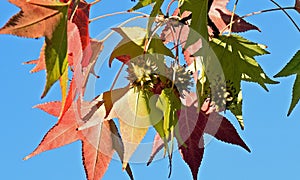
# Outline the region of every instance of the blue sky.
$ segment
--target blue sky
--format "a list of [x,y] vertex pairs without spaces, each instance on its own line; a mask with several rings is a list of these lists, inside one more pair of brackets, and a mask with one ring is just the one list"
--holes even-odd
[[[85,176],[81,160],[81,144],[77,142],[58,149],[46,152],[27,161],[21,160],[37,146],[44,135],[56,122],[55,118],[31,107],[39,103],[59,99],[59,88],[56,84],[51,90],[47,97],[42,100],[40,98],[45,82],[45,76],[44,72],[33,74],[28,73],[33,66],[21,64],[24,62],[38,57],[43,40],[20,38],[7,35],[0,35],[0,42],[1,59],[0,63],[1,127],[0,135],[1,143],[0,153],[2,157],[0,165],[1,173],[1,179],[17,180],[22,179],[41,180],[62,180],[66,179],[79,180],[84,180]],[[291,98],[292,87],[295,77],[279,78],[280,84],[269,86],[269,94],[256,84],[250,83],[243,83],[244,94],[244,107],[245,131],[238,131],[253,152],[249,153],[239,147],[230,145],[214,140],[207,146],[199,175],[200,180],[214,180],[225,179],[235,180],[272,179],[276,180],[287,179],[296,179],[300,178],[299,170],[300,166],[300,104],[296,108],[290,117],[286,117]],[[277,73],[287,63],[300,47],[300,35],[297,30],[282,12],[274,12],[251,17],[246,19],[261,29],[261,33],[253,31],[241,34],[252,41],[267,45],[271,54],[257,58],[266,73],[271,77]],[[132,168],[136,179],[167,179],[168,171],[168,160],[159,160],[148,167],[144,164],[133,164]],[[128,9],[135,4],[129,0],[118,0],[110,1],[104,0],[91,9],[91,17]],[[246,1],[239,1],[237,12],[241,15],[254,11],[275,7],[269,0],[260,0]],[[170,179],[191,179],[191,175],[187,166],[176,152],[173,161],[173,172]],[[117,19],[109,18],[91,24],[91,36],[96,36],[103,30],[127,18],[116,15]],[[113,159],[106,174],[103,179],[128,179],[126,174],[121,171],[121,163]],[[19,9],[3,0],[0,3],[0,27]],[[294,6],[294,0],[276,0],[283,6]],[[299,15],[291,10],[291,14],[300,26]],[[231,117],[232,123],[238,128],[237,122]]]

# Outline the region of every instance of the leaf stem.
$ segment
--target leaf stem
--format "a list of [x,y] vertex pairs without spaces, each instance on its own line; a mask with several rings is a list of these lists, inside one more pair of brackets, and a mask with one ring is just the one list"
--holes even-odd
[[94,21],[99,20],[99,19],[111,16],[123,14],[137,14],[142,15],[146,17],[149,17],[149,15],[145,13],[141,12],[134,11],[130,12],[126,11],[119,11],[121,12],[116,12],[112,13],[99,16],[89,20],[90,23]]
[[231,17],[229,29],[229,33],[228,36],[231,36],[233,21],[234,17],[237,5],[238,4],[238,0],[236,0],[234,5],[233,10]]
[[171,5],[177,0],[173,0],[171,1],[170,1],[167,7],[166,11],[166,15],[169,16],[169,13]]
[[287,16],[298,30],[300,33],[300,28],[298,27],[296,23],[293,19],[286,11],[286,10],[281,7],[278,3],[273,0],[270,0],[271,2],[275,4],[279,9],[280,7],[280,11],[281,9]]
[[[268,12],[276,11],[284,9],[287,10],[293,9],[294,11],[295,7],[284,7],[280,8],[276,8],[268,9],[257,11],[250,13],[247,14],[239,17],[231,23],[233,24],[238,21],[245,18],[255,15],[257,15]],[[223,28],[220,32],[220,34],[224,34],[223,33],[230,25],[229,23],[227,26]]]

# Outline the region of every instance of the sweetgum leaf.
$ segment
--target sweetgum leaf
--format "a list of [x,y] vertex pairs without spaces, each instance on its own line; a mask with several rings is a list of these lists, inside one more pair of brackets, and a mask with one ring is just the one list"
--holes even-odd
[[165,147],[165,142],[162,140],[161,135],[160,135],[157,133],[154,138],[153,143],[152,151],[149,159],[147,163],[147,166],[149,166],[152,162],[159,151]]
[[273,77],[284,77],[296,74],[296,79],[294,83],[293,90],[292,100],[288,113],[289,116],[299,101],[300,97],[300,76],[299,78],[300,72],[300,50],[298,50],[298,51],[294,56],[282,70],[277,74]]
[[198,110],[197,104],[193,103],[186,107],[181,109],[179,115],[179,119],[178,123],[179,129],[179,134],[177,134],[176,138],[180,137],[185,143],[178,144],[181,154],[184,160],[189,166],[191,170],[193,175],[193,179],[197,179],[198,172],[203,156],[205,147],[203,135],[206,133],[211,135],[218,139],[227,143],[234,144],[238,145],[242,147],[246,150],[250,152],[250,150],[243,140],[241,138],[232,124],[224,117],[220,115],[216,112],[209,110],[209,101],[205,101],[201,108],[200,113]]
[[193,178],[193,179],[197,179],[198,170],[200,166],[203,157],[204,151],[204,141],[203,136],[205,124],[205,122],[201,122],[205,119],[202,116],[202,119],[198,118],[197,108],[193,106],[190,106],[190,107],[182,109],[180,112],[178,124],[179,128],[179,135],[176,136],[177,139],[180,134],[180,138],[183,139],[184,143],[182,144],[178,144],[183,160],[188,164],[192,172]]
[[279,83],[272,80],[265,74],[263,70],[253,57],[270,53],[264,50],[262,45],[255,43],[249,41],[237,35],[233,35],[229,37],[227,36],[220,36],[219,40],[218,38],[213,38],[210,44],[211,48],[213,49],[221,63],[226,79],[233,81],[235,87],[238,91],[240,88],[240,81],[243,80],[259,83],[266,91],[267,89],[266,84],[274,84]]
[[82,131],[82,149],[83,163],[85,168],[86,174],[88,180],[97,180],[102,178],[106,171],[108,167],[112,157],[114,151],[113,150],[113,146],[111,133],[109,123],[108,121],[104,121],[104,122],[90,128]]
[[65,14],[66,6],[67,8],[69,4],[57,2],[56,0],[50,0],[46,2],[41,0],[9,0],[10,3],[14,4],[20,8],[21,8],[21,11],[12,17],[0,30],[0,34],[10,34],[19,36],[24,37],[33,38],[37,38],[45,36],[51,39],[52,35],[55,30],[57,25],[58,25]]
[[[208,1],[206,0],[184,0],[182,5],[180,8],[181,13],[185,12],[183,11],[188,11],[192,12],[192,19],[190,27],[191,28],[195,31],[190,31],[187,43],[185,47],[186,48],[190,45],[195,43],[199,38],[199,37],[195,39],[195,37],[199,36],[199,33],[207,42],[208,40],[208,36],[207,19]],[[198,33],[198,34],[195,34],[193,33]]]
[[[109,59],[109,64],[110,66],[113,60],[113,59],[125,55],[130,57],[131,59],[144,54],[144,47],[147,33],[146,29],[138,27],[123,27],[121,28],[113,28],[113,31],[114,30],[120,34],[123,38],[120,43],[116,46],[111,55]],[[148,51],[149,54],[153,54],[155,53],[159,54],[166,55],[173,58],[174,56],[170,49],[169,49],[165,46],[160,38],[156,35],[155,34],[150,43]]]
[[44,91],[42,97],[46,95],[52,85],[63,75],[67,68],[67,13],[69,5],[68,3],[63,3],[53,0],[46,1],[36,0],[10,0],[10,2],[16,5],[21,8],[20,12],[12,17],[0,30],[0,34],[10,34],[25,37],[33,38],[37,38],[45,36],[45,40],[46,44],[45,49],[46,79],[46,83]]
[[229,88],[233,89],[237,93],[239,97],[237,102],[232,104],[229,108],[239,121],[239,123],[243,129],[242,107],[242,103],[241,84],[240,86],[242,80],[253,82],[255,82],[262,86],[264,89],[268,91],[266,84],[274,84],[279,83],[272,80],[265,74],[263,70],[253,57],[259,55],[268,54],[268,52],[263,49],[263,46],[256,43],[251,42],[241,37],[236,35],[229,36],[220,36],[219,39],[213,37],[211,43],[210,41],[210,46],[214,51],[219,60],[223,70],[225,77],[226,81],[231,82],[233,86]]
[[154,21],[154,16],[155,18],[158,13],[159,15],[160,9],[161,7],[164,1],[165,0],[139,0],[139,1],[134,7],[127,11],[134,11],[149,5],[153,3],[155,3],[150,14],[150,18],[151,17],[148,22],[148,29],[150,29]]
[[[78,131],[76,131],[77,125],[73,108],[70,108],[70,109],[66,114],[63,119],[60,119],[57,124],[53,126],[44,137],[43,139],[37,148],[29,155],[24,158],[24,159],[28,159],[42,152],[63,146],[79,140],[79,138]],[[45,111],[46,112],[52,115],[57,116],[61,113],[60,112],[62,106],[61,102],[51,102],[47,103],[35,106],[35,107]]]
[[[116,129],[112,128],[111,122],[107,121],[101,122],[94,126],[81,130],[78,129],[84,122],[79,119],[78,110],[77,106],[81,104],[74,101],[71,106],[66,113],[49,131],[45,136],[38,147],[29,155],[23,159],[28,159],[42,152],[63,146],[78,140],[82,140],[82,150],[83,162],[87,176],[87,180],[92,180],[101,179],[106,171],[111,160],[114,150],[117,150],[119,154],[122,153],[116,143],[111,139],[115,138]],[[45,104],[37,105],[36,108],[39,108],[54,116],[59,116],[61,107],[62,107],[61,102],[51,102]],[[93,104],[82,102],[82,114],[85,115]],[[130,177],[132,177],[130,168],[129,166],[127,171]]]
[[157,1],[155,0],[139,0],[139,2],[133,7],[128,11],[134,11],[149,5]]
[[209,134],[213,136],[217,139],[224,142],[232,144],[238,145],[245,149],[246,151],[251,152],[250,148],[248,147],[238,134],[236,130],[233,125],[232,125],[228,119],[214,112],[209,115],[207,123],[205,129],[205,133]]
[[[67,58],[67,17],[68,5],[66,5],[62,7],[59,7],[58,11],[60,15],[60,19],[58,19],[58,22],[51,36],[45,36],[46,47],[45,48],[45,54],[46,74],[46,83],[44,91],[42,95],[43,98],[55,82],[62,76],[63,76],[67,68],[68,63]],[[31,0],[33,1],[28,1],[35,4],[39,6],[45,7],[51,9],[53,6],[54,0],[52,3],[46,4],[40,4],[39,0]]]
[[[77,34],[77,38],[75,38],[70,42],[72,42],[70,46],[69,47],[69,51],[72,55],[73,57],[73,61],[76,65],[73,66],[73,73],[74,71],[73,77],[71,81],[68,93],[67,98],[61,113],[62,117],[66,111],[70,106],[77,95],[83,96],[85,92],[87,82],[89,78],[90,74],[94,74],[97,78],[98,76],[95,75],[94,68],[95,64],[97,61],[99,54],[102,52],[103,48],[103,42],[95,41],[97,40],[90,39],[90,46],[92,51],[86,51],[82,52],[81,43],[79,36],[80,36],[78,32]],[[84,57],[88,57],[90,58],[88,63],[86,67],[83,67],[82,63],[83,59],[83,55]]]
[[[113,146],[120,158],[123,164],[124,154],[124,145],[122,140],[121,135],[120,135],[116,125],[113,120],[109,120],[110,129],[112,133]],[[129,165],[127,165],[126,170],[126,171],[130,178],[132,180],[134,179],[131,169]]]
[[[72,17],[72,22],[76,24],[78,26],[79,30],[82,47],[83,52],[84,51],[90,43],[89,26],[89,17],[90,9],[91,5],[89,4],[84,0],[80,0],[78,4],[75,12],[72,12],[72,9],[74,9],[76,5],[77,4],[71,3],[68,13],[69,20]],[[72,13],[74,13],[73,16],[72,15]]]
[[[163,127],[165,138],[168,139],[171,131],[177,123],[178,121],[177,112],[181,107],[181,103],[179,97],[176,96],[173,89],[169,88],[164,88],[158,98],[156,105],[157,108],[163,112]],[[163,134],[159,132],[157,132],[160,134]]]
[[150,98],[148,92],[141,90],[136,93],[134,89],[130,89],[127,93],[114,104],[115,112],[119,120],[120,124],[120,131],[124,145],[124,150],[123,169],[125,169],[132,155],[146,134],[151,123],[150,115],[151,111],[148,103]]
[[[211,7],[208,14],[213,23],[215,24],[219,31],[220,31],[224,30],[225,32],[229,30],[229,26],[228,25],[230,22],[232,14],[232,12],[227,9],[226,6],[228,4],[229,0],[213,0]],[[233,21],[235,21],[232,26],[232,32],[242,32],[250,30],[256,30],[260,31],[261,30],[257,27],[249,23],[242,19],[237,15],[235,14],[233,18]]]

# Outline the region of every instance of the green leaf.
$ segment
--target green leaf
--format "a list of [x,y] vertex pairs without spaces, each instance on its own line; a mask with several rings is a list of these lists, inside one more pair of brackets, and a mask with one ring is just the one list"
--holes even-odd
[[47,94],[49,90],[52,86],[64,73],[67,69],[68,64],[67,57],[67,31],[68,7],[70,6],[61,6],[63,7],[59,7],[59,12],[61,13],[61,17],[58,24],[53,32],[52,37],[48,37],[46,36],[45,40],[46,44],[45,51],[46,75],[46,85],[44,91],[42,95],[42,99]]
[[236,35],[229,36],[221,36],[218,38],[213,38],[211,42],[210,41],[210,46],[214,51],[219,60],[222,67],[225,78],[227,83],[226,86],[229,89],[233,90],[235,99],[232,104],[228,107],[237,118],[243,130],[242,103],[241,80],[255,82],[259,84],[267,91],[268,91],[266,84],[274,84],[279,83],[272,80],[265,74],[263,70],[253,57],[259,55],[268,54],[268,52],[264,49],[262,45],[255,43],[249,41],[241,37]]
[[[109,64],[111,64],[113,59],[119,56],[125,55],[129,55],[131,59],[144,54],[144,48],[146,36],[147,32],[146,29],[139,27],[122,27],[120,28],[113,28],[113,31],[114,30],[120,34],[123,38],[119,44],[116,47],[112,53],[109,60]],[[160,54],[168,56],[174,58],[174,56],[171,50],[170,50],[164,45],[162,41],[158,36],[159,35],[154,35],[151,42],[150,43],[147,53],[152,54]]]
[[161,7],[164,1],[165,0],[140,0],[134,7],[129,10],[130,11],[134,11],[149,5],[155,3],[150,14],[150,19],[149,17],[148,22],[147,29],[149,34],[147,35],[152,35],[150,34],[152,25],[154,22],[156,16],[161,13]]
[[174,90],[170,88],[165,88],[167,89],[164,89],[158,98],[156,105],[158,109],[162,111],[164,116],[164,123],[163,125],[164,133],[168,139],[169,133],[173,127],[177,124],[178,120],[177,112],[181,107],[181,102],[179,98],[175,95]]
[[208,6],[208,1],[206,0],[185,0],[182,2],[182,6],[180,8],[181,13],[183,13],[185,11],[191,11],[192,13],[192,18],[190,28],[194,31],[190,31],[189,34],[187,42],[185,46],[185,48],[193,44],[200,38],[199,35],[200,34],[204,39],[204,40],[208,41],[208,33],[207,22],[208,10],[207,12]]
[[244,129],[244,122],[242,114],[242,100],[243,102],[242,95],[242,91],[241,89],[238,93],[237,99],[236,102],[231,104],[228,108],[235,116],[238,121],[240,126],[243,131]]
[[[160,10],[161,7],[164,1],[165,0],[140,0],[134,7],[129,10],[130,11],[134,11],[147,6],[151,4],[155,3],[153,7],[151,12],[150,17],[156,17],[157,14],[159,14]],[[149,20],[152,21],[153,23],[153,20]]]
[[288,116],[289,116],[299,101],[300,97],[300,76],[299,78],[300,72],[300,50],[298,50],[298,51],[286,66],[277,74],[273,77],[283,77],[292,75],[296,74],[296,79],[294,84],[293,89],[292,101],[288,112]]
[[262,48],[263,46],[259,44],[251,42],[237,35],[233,35],[229,37],[227,36],[221,36],[218,38],[213,38],[210,45],[214,51],[218,58],[220,62],[224,72],[226,80],[231,80],[233,83],[236,90],[240,90],[240,84],[241,80],[255,82],[259,84],[267,91],[268,90],[265,84],[277,84],[278,82],[272,80],[265,74],[263,70],[253,57],[255,56],[269,54],[267,51]]
[[140,0],[134,7],[129,10],[130,11],[134,11],[149,5],[157,1],[155,0]]

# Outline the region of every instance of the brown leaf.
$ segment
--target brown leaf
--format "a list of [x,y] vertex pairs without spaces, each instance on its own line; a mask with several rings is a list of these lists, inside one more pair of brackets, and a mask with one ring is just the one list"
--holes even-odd
[[296,0],[295,3],[295,8],[298,13],[300,13],[300,0]]
[[[10,3],[12,3],[21,8],[21,11],[12,17],[0,30],[0,34],[11,34],[23,37],[33,38],[37,38],[45,36],[51,39],[53,31],[54,31],[56,26],[61,18],[61,14],[59,9],[64,6],[69,5],[65,3],[60,3],[53,0],[51,1],[47,1],[47,5],[48,7],[39,5],[42,3],[45,3],[45,1],[39,0],[9,0]],[[51,9],[50,7],[51,4]]]

